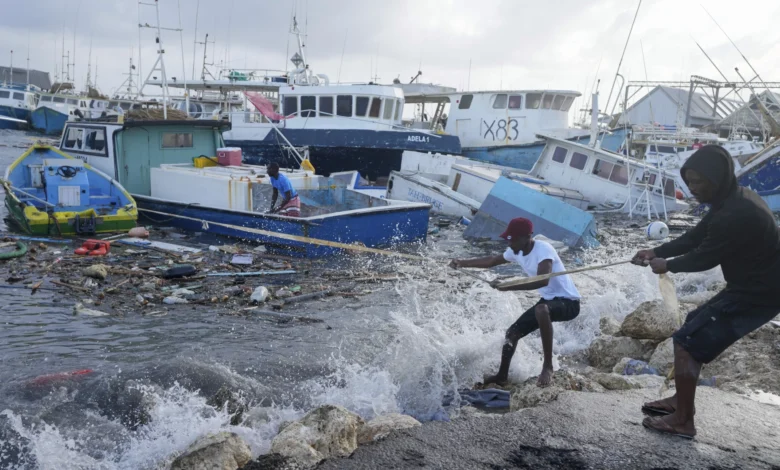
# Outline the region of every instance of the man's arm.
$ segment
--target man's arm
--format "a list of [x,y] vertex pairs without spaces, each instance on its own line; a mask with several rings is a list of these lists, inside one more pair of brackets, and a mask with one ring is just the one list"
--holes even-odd
[[737,231],[744,226],[739,220],[731,219],[723,219],[716,222],[711,223],[704,239],[696,248],[686,254],[667,261],[658,266],[652,265],[654,272],[660,274],[666,271],[676,272],[702,272],[718,266],[721,262],[723,253],[730,249],[733,250],[738,237]]
[[508,263],[504,258],[503,255],[494,256],[464,260],[452,260],[449,265],[454,268],[465,268],[469,267],[474,268],[482,268],[486,269]]
[[[549,285],[549,279],[541,280],[536,282],[503,288],[496,287],[497,290],[502,291],[532,290],[540,289]],[[545,259],[538,264],[537,275],[543,275],[552,273],[552,259]]]

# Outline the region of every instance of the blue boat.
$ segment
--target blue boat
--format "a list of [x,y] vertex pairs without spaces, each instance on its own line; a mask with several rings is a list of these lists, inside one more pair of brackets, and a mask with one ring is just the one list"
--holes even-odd
[[57,110],[46,106],[40,106],[31,113],[31,124],[33,129],[48,135],[59,135],[62,131],[68,119],[68,115]]
[[[426,240],[430,205],[386,200],[354,188],[356,179],[339,175],[324,177],[304,169],[286,172],[301,200],[301,217],[288,217],[264,212],[270,205],[272,189],[265,167],[247,165],[213,166],[220,148],[225,146],[221,133],[230,129],[230,122],[202,120],[174,121],[133,121],[114,123],[92,121],[67,121],[60,148],[115,177],[130,192],[137,203],[140,216],[151,222],[159,222],[189,230],[231,236],[263,243],[271,250],[295,256],[319,257],[350,249],[362,250]],[[202,160],[211,161],[208,166]]]
[[25,85],[0,85],[0,129],[24,130],[28,127],[31,116],[31,111],[36,107],[36,95],[32,88]]
[[592,214],[577,208],[558,199],[526,186],[523,182],[504,177],[500,177],[464,232],[463,238],[499,240],[499,236],[505,229],[510,220],[517,217],[529,218],[534,224],[534,232],[573,247],[588,247],[600,245],[596,239],[596,223]]
[[742,186],[747,187],[757,192],[768,204],[774,212],[780,212],[780,196],[778,196],[778,190],[780,190],[780,145],[776,143],[767,147],[749,160],[746,163],[737,173],[738,183]]

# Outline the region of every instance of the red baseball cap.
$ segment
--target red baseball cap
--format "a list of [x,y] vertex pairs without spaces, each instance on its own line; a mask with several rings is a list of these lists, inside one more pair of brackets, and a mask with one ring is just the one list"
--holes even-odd
[[533,233],[533,223],[529,219],[523,218],[514,218],[509,223],[505,231],[499,237],[510,240],[515,237],[530,235]]

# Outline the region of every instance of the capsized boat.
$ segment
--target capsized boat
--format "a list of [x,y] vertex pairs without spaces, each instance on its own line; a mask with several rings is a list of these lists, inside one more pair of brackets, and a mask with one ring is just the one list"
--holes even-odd
[[26,233],[44,235],[75,235],[122,231],[135,227],[138,213],[135,201],[127,191],[114,179],[84,162],[50,146],[36,144],[31,147],[7,169],[2,183],[6,192],[5,202],[10,219]]

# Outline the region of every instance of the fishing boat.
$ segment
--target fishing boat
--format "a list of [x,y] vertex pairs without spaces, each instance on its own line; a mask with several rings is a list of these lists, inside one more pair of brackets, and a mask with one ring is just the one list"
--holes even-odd
[[3,184],[6,194],[5,203],[10,219],[26,233],[41,235],[86,235],[104,232],[126,231],[135,226],[138,214],[135,202],[128,192],[114,179],[98,169],[51,146],[35,144],[7,168]]
[[[431,93],[416,93],[412,91],[406,93],[406,105],[420,106],[415,118],[404,123],[414,128],[437,130],[457,136],[460,140],[463,156],[473,159],[529,172],[538,159],[546,143],[536,135],[543,134],[567,140],[589,142],[590,130],[569,126],[569,114],[574,101],[582,94],[569,90],[499,90],[495,91],[479,91]],[[621,128],[602,136],[602,147],[615,150],[622,144],[625,134]],[[426,109],[427,105],[435,105],[435,111],[429,116]]]
[[33,129],[48,135],[60,135],[66,122],[70,119],[79,117],[90,118],[98,118],[110,115],[116,116],[120,108],[122,112],[141,108],[143,104],[132,100],[106,99],[95,99],[73,94],[55,93],[41,93],[37,106],[31,115],[31,122]]
[[28,127],[32,111],[36,106],[36,93],[32,86],[22,85],[0,85],[0,129],[5,129],[22,130]]
[[737,172],[738,185],[747,187],[757,192],[767,203],[774,212],[780,212],[780,140],[777,140],[769,145],[751,159],[745,162],[745,165]]
[[[301,199],[301,217],[290,217],[269,213],[273,189],[265,166],[251,165],[232,159],[221,159],[217,154],[225,154],[222,134],[231,128],[230,122],[213,120],[100,122],[92,121],[67,121],[59,147],[118,179],[138,203],[140,215],[152,222],[160,222],[194,231],[212,233],[263,242],[269,249],[298,256],[326,256],[356,244],[370,248],[426,240],[430,205],[382,199],[356,190],[356,173],[326,176],[316,174],[308,161],[304,165],[303,158],[292,148],[288,149],[299,157],[295,168],[284,170]],[[76,138],[87,133],[97,134],[88,140]],[[95,142],[104,151],[97,154]],[[204,159],[217,165],[204,164]]]

